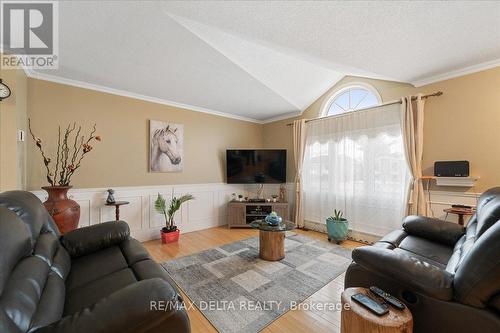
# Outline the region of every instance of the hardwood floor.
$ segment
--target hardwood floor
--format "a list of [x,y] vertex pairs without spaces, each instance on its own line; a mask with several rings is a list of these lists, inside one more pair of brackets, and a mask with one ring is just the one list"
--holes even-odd
[[[174,258],[193,254],[213,247],[251,237],[258,236],[258,231],[251,229],[229,229],[225,227],[218,227],[200,231],[182,234],[178,243],[162,245],[160,240],[154,240],[143,243],[154,259],[158,262],[162,262]],[[318,333],[323,332],[340,332],[340,311],[309,309],[301,309],[289,311],[265,328],[262,332],[269,333],[312,332]],[[344,279],[344,274],[342,274],[304,301],[303,304],[314,303],[340,303],[340,295],[343,289]],[[188,308],[188,313],[191,323],[192,333],[218,332],[197,308]],[[296,229],[295,232],[314,238],[326,240],[326,235],[313,231],[305,231]],[[353,248],[364,244],[351,241],[344,241],[342,247]],[[183,295],[184,299],[188,300],[187,295]]]

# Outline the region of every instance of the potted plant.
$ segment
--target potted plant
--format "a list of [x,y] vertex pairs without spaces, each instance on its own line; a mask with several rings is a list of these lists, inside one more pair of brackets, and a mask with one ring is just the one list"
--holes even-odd
[[172,190],[172,200],[167,208],[166,200],[159,192],[157,198],[155,202],[155,207],[156,211],[164,215],[165,219],[166,226],[161,229],[161,238],[163,244],[177,242],[179,238],[180,231],[175,224],[174,219],[176,212],[181,208],[182,204],[195,198],[190,194],[186,194],[178,198],[174,196]]
[[338,243],[339,243],[347,238],[348,231],[348,227],[349,223],[346,218],[343,217],[343,213],[339,210],[334,209],[334,215],[327,218],[326,220],[328,236],[328,240],[331,241],[332,239]]
[[277,202],[278,200],[278,195],[275,194],[271,196],[273,201],[273,202]]
[[243,202],[243,195],[239,194],[238,197],[239,201],[242,202]]
[[44,204],[45,207],[54,220],[60,232],[63,234],[77,228],[80,216],[80,207],[78,203],[68,198],[66,193],[72,188],[71,183],[72,176],[80,169],[82,161],[86,155],[93,149],[92,143],[101,141],[101,137],[96,134],[96,127],[95,123],[88,136],[82,134],[82,126],[76,126],[76,123],[70,124],[62,131],[60,125],[58,129],[57,151],[55,160],[47,154],[41,139],[35,135],[32,129],[30,119],[28,119],[28,125],[29,131],[42,157],[46,174],[46,179],[49,185],[41,188],[48,192],[48,197]]

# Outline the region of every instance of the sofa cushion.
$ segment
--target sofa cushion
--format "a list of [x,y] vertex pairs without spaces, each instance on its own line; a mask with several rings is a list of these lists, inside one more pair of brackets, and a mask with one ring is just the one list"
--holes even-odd
[[140,260],[150,259],[150,255],[141,243],[135,239],[131,238],[125,241],[120,244],[120,248],[124,257],[130,267],[131,266]]
[[478,201],[477,209],[476,213],[477,225],[476,238],[478,238],[484,233],[493,225],[500,220],[500,187],[496,187],[484,192],[480,197]]
[[70,315],[94,304],[100,300],[123,288],[136,282],[137,280],[133,272],[129,267],[107,275],[106,275],[86,284],[70,290],[67,294],[64,310],[64,315]]
[[[34,256],[29,256],[20,260],[10,274],[8,281],[1,296],[0,307],[0,312],[6,312],[11,319],[23,332],[27,331],[30,326],[31,321],[36,311],[44,289],[50,270],[44,261]],[[56,312],[59,310],[55,308],[50,311]]]
[[30,235],[28,230],[17,215],[13,212],[6,208],[0,207],[0,271],[0,296],[7,282],[12,270],[20,259],[30,254],[32,250]]
[[100,300],[125,287],[138,281],[156,278],[160,278],[169,283],[173,293],[178,293],[171,279],[163,268],[153,261],[143,246],[136,239],[130,239],[123,242],[118,246],[114,246],[94,253],[73,259],[71,272],[66,283],[68,293],[66,299],[64,310],[64,315],[70,315],[82,310],[83,308],[91,306]]
[[37,307],[37,309],[31,321],[30,328],[29,330],[32,331],[44,326],[48,325],[60,319],[63,313],[65,298],[65,287],[63,279],[55,272],[50,272],[47,280],[45,284],[44,289]]
[[31,194],[22,195],[17,190],[8,201],[3,193],[0,199],[0,311],[2,314],[0,332],[25,332],[51,323],[60,319],[64,307],[65,291],[64,280],[70,268],[70,263],[66,252],[60,245],[57,234],[46,227],[46,222],[40,223],[31,228],[28,224],[31,218],[44,219],[44,213],[36,209],[26,208],[16,202],[21,197],[26,197],[29,202],[36,200],[38,205],[42,206],[40,201]]
[[114,246],[105,249],[73,260],[72,263],[71,271],[66,282],[67,289],[70,291],[81,286],[128,267],[127,261],[125,259],[119,246]]
[[8,191],[6,192],[0,193],[0,205],[9,209],[18,215],[24,223],[30,233],[32,245],[35,244],[40,233],[50,232],[58,237],[60,234],[52,218],[36,196],[30,192],[22,191]]
[[398,229],[391,232],[386,235],[379,240],[379,242],[382,242],[391,244],[393,248],[398,247],[401,241],[406,237],[407,237],[407,233],[403,230],[402,229]]
[[399,248],[413,253],[419,256],[419,257],[423,257],[439,263],[443,265],[447,264],[453,252],[453,248],[437,243],[430,241],[426,239],[413,236],[409,236],[403,239],[399,245]]

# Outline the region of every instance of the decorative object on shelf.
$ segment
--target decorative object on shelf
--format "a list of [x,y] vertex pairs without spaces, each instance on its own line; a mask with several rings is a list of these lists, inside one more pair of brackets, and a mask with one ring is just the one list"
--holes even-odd
[[343,213],[339,210],[334,209],[334,215],[327,218],[326,220],[328,236],[328,240],[331,241],[332,239],[336,242],[339,243],[347,238],[348,230],[348,226],[349,224],[347,220],[343,217]]
[[82,132],[82,126],[76,126],[76,123],[69,124],[63,132],[59,125],[58,132],[57,151],[54,168],[51,167],[52,160],[45,152],[42,140],[33,133],[30,119],[28,119],[28,125],[29,131],[42,157],[46,172],[46,178],[50,186],[41,187],[48,193],[48,198],[44,203],[44,205],[54,220],[62,234],[77,228],[80,216],[80,208],[78,204],[67,197],[67,192],[72,186],[70,185],[72,176],[80,167],[83,159],[93,148],[92,143],[96,141],[101,141],[101,137],[96,134],[96,125],[94,124],[90,133],[87,138]]
[[278,216],[278,214],[274,211],[273,211],[268,215],[266,216],[265,220],[268,224],[272,226],[276,226],[280,224],[282,221],[282,217]]
[[239,194],[241,195],[238,195],[238,200],[241,202],[243,202],[243,195]]
[[248,201],[248,197],[244,197],[244,201]]
[[170,243],[178,241],[180,231],[175,224],[174,219],[176,212],[181,208],[182,204],[195,198],[190,194],[185,194],[178,198],[174,196],[173,189],[172,191],[172,198],[167,209],[167,207],[165,198],[159,193],[157,198],[155,202],[155,207],[156,211],[164,215],[165,219],[166,226],[161,229],[161,238],[163,244]]
[[271,202],[271,198],[267,198],[266,200],[267,202]]
[[162,121],[150,120],[150,172],[177,172],[183,170],[183,125],[166,122]]
[[236,193],[232,193],[231,196],[231,201],[236,201],[237,197]]
[[115,203],[115,200],[114,195],[115,191],[113,189],[109,189],[107,190],[108,194],[106,201],[107,204],[111,204]]
[[272,195],[271,198],[272,196],[272,201],[275,202],[279,201],[278,200],[278,195]]
[[4,83],[3,82],[1,78],[0,80],[0,101],[1,101],[7,98],[11,95],[11,91],[9,87]]
[[286,198],[287,191],[286,184],[281,184],[279,188],[279,202],[287,202],[287,196]]
[[110,203],[106,202],[105,206],[114,206],[115,208],[115,220],[118,221],[120,220],[120,206],[129,204],[129,202],[127,201],[117,201]]

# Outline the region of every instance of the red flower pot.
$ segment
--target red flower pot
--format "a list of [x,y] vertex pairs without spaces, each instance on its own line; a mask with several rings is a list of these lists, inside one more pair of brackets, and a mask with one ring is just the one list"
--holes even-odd
[[178,229],[172,232],[163,232],[161,229],[161,239],[163,244],[167,244],[177,242],[179,238],[180,232],[180,230]]

